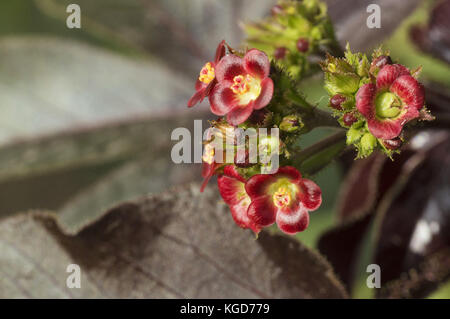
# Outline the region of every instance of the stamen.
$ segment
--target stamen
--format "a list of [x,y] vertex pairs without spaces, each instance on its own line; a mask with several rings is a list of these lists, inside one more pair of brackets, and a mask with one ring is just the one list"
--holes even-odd
[[291,200],[291,198],[290,194],[286,188],[284,187],[280,187],[273,195],[273,201],[275,205],[276,206],[280,208],[287,207],[289,204]]
[[209,84],[215,77],[215,70],[212,66],[210,62],[207,62],[201,70],[199,76],[199,80],[204,83],[207,84]]

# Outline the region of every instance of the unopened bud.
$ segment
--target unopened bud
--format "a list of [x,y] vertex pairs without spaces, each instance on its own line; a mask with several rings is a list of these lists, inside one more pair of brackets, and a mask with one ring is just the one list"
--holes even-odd
[[345,115],[344,113],[343,119],[342,119],[345,126],[349,127],[354,123],[358,120],[357,119],[353,113],[346,113]]
[[299,38],[297,42],[297,47],[298,51],[304,53],[308,51],[309,49],[309,42],[308,40],[304,38]]
[[284,59],[287,53],[287,48],[283,47],[279,47],[275,49],[274,54],[274,58],[278,60],[280,60]]
[[361,139],[361,143],[362,149],[365,155],[369,155],[377,145],[377,140],[371,133],[367,133],[363,135]]
[[391,64],[393,63],[391,58],[388,56],[383,55],[376,58],[376,59],[372,61],[370,68],[370,72],[374,74],[377,74],[379,70],[383,68],[386,65]]
[[285,116],[282,120],[279,127],[282,131],[289,132],[293,132],[302,128],[304,125],[299,116],[293,115],[288,115],[290,116]]
[[337,110],[342,110],[342,104],[346,101],[346,97],[345,96],[340,94],[335,94],[330,100],[330,107]]
[[393,138],[395,139],[383,140],[383,144],[387,149],[391,150],[395,150],[401,147],[402,145],[402,140],[399,138]]

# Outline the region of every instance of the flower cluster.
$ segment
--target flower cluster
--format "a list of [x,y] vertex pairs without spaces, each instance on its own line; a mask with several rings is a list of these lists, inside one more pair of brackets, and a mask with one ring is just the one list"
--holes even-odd
[[[317,0],[281,0],[273,9],[272,16],[260,23],[246,26],[250,37],[249,42],[256,47],[241,52],[231,48],[224,40],[218,45],[214,60],[206,63],[199,72],[194,94],[188,102],[190,108],[207,98],[211,112],[219,118],[212,122],[204,146],[202,175],[204,179],[201,192],[213,175],[217,175],[220,194],[230,209],[233,219],[240,227],[250,229],[257,233],[263,228],[276,223],[284,233],[293,234],[305,230],[309,223],[309,212],[318,209],[322,200],[320,187],[309,179],[303,178],[298,169],[306,176],[313,175],[328,164],[346,149],[346,145],[354,145],[358,151],[358,158],[368,156],[376,149],[380,149],[389,157],[398,152],[406,137],[405,133],[414,121],[432,119],[425,106],[424,89],[417,79],[421,69],[411,70],[400,64],[393,62],[388,52],[377,49],[370,59],[363,53],[352,53],[348,45],[346,52],[335,48],[337,44],[326,11],[326,7]],[[329,106],[332,112],[322,110],[310,104],[299,90],[301,79],[315,68],[324,70],[325,88],[330,97]],[[301,149],[301,137],[316,127],[333,126],[340,131],[306,148]],[[327,58],[317,66],[311,63],[310,57],[321,54]],[[341,57],[335,57],[327,52],[333,52]]]
[[246,180],[242,177],[234,166],[230,165],[225,167],[223,174],[217,179],[220,193],[225,202],[229,205],[234,220],[241,228],[251,228],[256,234],[264,227],[270,226],[276,222],[279,228],[287,234],[293,234],[305,230],[309,223],[309,211],[315,211],[320,205],[322,200],[321,195],[321,189],[311,180],[303,179],[300,173],[293,167],[288,166],[280,168],[275,174],[257,174]]
[[328,55],[326,60],[321,64],[325,75],[325,87],[330,95],[330,100],[329,104],[342,127],[347,128],[347,144],[356,146],[358,153],[358,157],[365,157],[369,155],[378,147],[391,157],[393,153],[398,151],[404,140],[403,131],[404,126],[411,121],[416,119],[420,120],[429,118],[424,103],[424,88],[417,80],[420,68],[412,71],[400,64],[393,63],[388,52],[384,52],[380,49],[375,51],[370,62],[366,55],[359,53],[352,53],[348,46],[344,58],[338,58]]
[[[229,206],[236,224],[244,228],[251,228],[256,234],[263,228],[276,222],[282,231],[291,234],[302,231],[307,227],[309,219],[308,211],[316,210],[321,204],[321,192],[319,187],[308,179],[302,179],[300,173],[294,168],[288,165],[271,171],[271,156],[283,154],[283,163],[288,163],[289,152],[285,144],[305,129],[305,124],[302,120],[302,112],[286,96],[286,91],[301,101],[302,96],[296,94],[296,89],[289,77],[269,61],[268,55],[257,49],[251,49],[241,53],[233,49],[223,41],[217,47],[215,60],[205,64],[199,73],[194,94],[187,104],[190,108],[208,96],[211,112],[220,117],[211,123],[204,147],[202,174],[204,181],[201,187],[202,192],[212,175],[218,175],[219,192]],[[236,132],[240,129],[254,129],[258,155],[265,154],[270,155],[268,161],[264,161],[259,157],[252,162],[248,139],[241,140]],[[280,138],[277,130],[275,136],[271,129],[279,129],[284,133]],[[313,106],[306,105],[308,115],[313,111]],[[230,159],[226,153],[231,149],[235,155]],[[244,152],[236,151],[244,145]],[[264,135],[255,129],[264,129]]]
[[295,77],[303,77],[315,71],[318,67],[316,63],[310,63],[310,56],[318,55],[327,51],[333,51],[336,46],[336,42],[333,29],[328,16],[326,5],[316,0],[305,0],[301,1],[285,0],[281,0],[272,9],[272,15],[257,23],[250,23],[246,25],[246,31],[249,37],[247,41],[251,46],[265,51],[291,74]]

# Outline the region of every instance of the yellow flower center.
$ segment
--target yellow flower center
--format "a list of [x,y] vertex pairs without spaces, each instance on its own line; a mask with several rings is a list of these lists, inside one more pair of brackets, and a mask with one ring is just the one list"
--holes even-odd
[[215,150],[210,144],[206,144],[204,149],[204,153],[202,157],[202,160],[207,163],[210,164],[212,164],[214,160]]
[[199,76],[199,80],[204,83],[207,84],[209,84],[215,77],[215,70],[212,66],[210,62],[207,62],[201,70]]
[[247,74],[246,76],[240,75],[233,77],[233,83],[230,88],[235,94],[239,96],[240,105],[247,105],[250,101],[255,100],[258,98],[261,92],[261,81]]
[[291,197],[290,193],[286,187],[280,187],[273,195],[273,201],[276,207],[277,206],[279,208],[283,208],[288,206],[291,201]]
[[250,87],[249,84],[251,76],[247,75],[245,78],[243,75],[238,75],[240,76],[235,76],[233,80],[234,82],[231,88],[234,93],[237,94],[241,95],[249,91]]

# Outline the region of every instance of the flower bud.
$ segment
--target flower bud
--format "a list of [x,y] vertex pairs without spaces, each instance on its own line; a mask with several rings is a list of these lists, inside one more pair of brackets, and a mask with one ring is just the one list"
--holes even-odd
[[372,61],[370,69],[370,72],[374,74],[377,74],[379,70],[383,68],[386,65],[391,64],[393,63],[391,58],[389,57],[391,56],[381,55]]
[[367,133],[363,135],[361,139],[361,144],[363,156],[365,156],[370,155],[376,146],[377,144],[377,140],[371,133]]
[[357,121],[357,119],[353,113],[345,113],[342,119],[344,124],[345,125],[349,127],[350,126]]
[[296,44],[298,51],[304,53],[308,51],[309,49],[309,42],[308,40],[304,38],[300,38],[299,40],[298,38],[297,45]]
[[402,140],[399,138],[395,138],[393,139],[383,140],[383,144],[387,149],[391,150],[395,150],[401,147],[402,143]]
[[346,97],[340,94],[335,94],[330,100],[330,107],[337,110],[342,110],[342,104],[346,101]]
[[293,132],[302,128],[304,125],[299,116],[293,115],[288,115],[290,116],[285,116],[282,120],[279,127],[282,131],[289,132]]
[[274,58],[278,60],[280,60],[284,59],[287,53],[287,48],[283,47],[279,47],[275,49],[274,54]]

